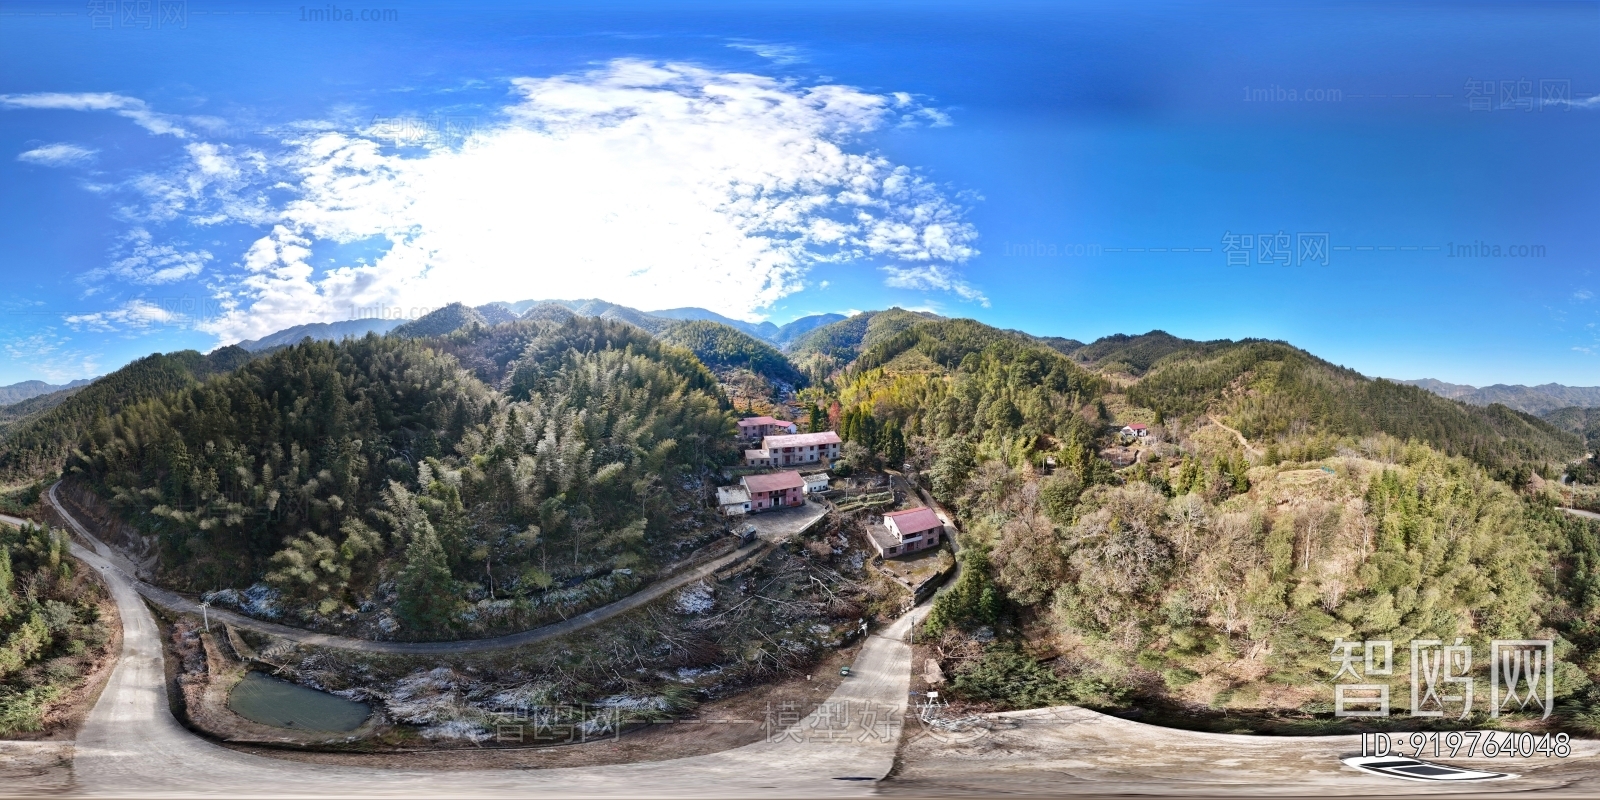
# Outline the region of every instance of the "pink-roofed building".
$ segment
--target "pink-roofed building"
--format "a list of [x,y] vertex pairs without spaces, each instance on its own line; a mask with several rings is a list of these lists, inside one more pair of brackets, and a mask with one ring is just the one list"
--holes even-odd
[[770,435],[763,438],[762,449],[744,451],[746,466],[785,466],[811,464],[837,459],[840,454],[841,441],[837,433],[830,431],[825,432],[787,435]]
[[796,423],[776,419],[769,416],[758,416],[738,420],[739,434],[740,438],[750,440],[759,440],[768,435],[794,434],[797,430]]
[[1120,432],[1124,435],[1132,436],[1142,438],[1148,436],[1148,429],[1146,425],[1142,423],[1133,423],[1124,427]]
[[931,508],[920,507],[885,514],[881,525],[868,525],[868,537],[881,557],[891,558],[921,551],[938,546],[944,532],[943,522]]
[[804,482],[798,471],[785,471],[776,473],[744,476],[739,483],[748,491],[749,513],[755,513],[804,505]]

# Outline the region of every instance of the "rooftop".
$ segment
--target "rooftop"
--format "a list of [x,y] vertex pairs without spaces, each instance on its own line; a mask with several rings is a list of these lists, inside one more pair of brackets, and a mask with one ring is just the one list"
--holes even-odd
[[748,490],[742,486],[733,486],[719,487],[717,490],[718,501],[719,505],[726,505],[738,503],[746,503],[750,501],[750,495]]
[[763,440],[763,449],[769,449],[787,447],[817,446],[832,444],[839,444],[841,441],[837,433],[832,431],[786,435],[766,436]]
[[786,421],[776,419],[769,416],[757,416],[738,420],[738,424],[742,427],[746,426],[767,425],[787,425],[792,424]]
[[786,471],[777,473],[746,476],[740,480],[751,493],[764,492],[771,492],[803,488],[804,484],[799,472],[795,471]]
[[911,535],[924,531],[941,528],[943,523],[932,509],[925,507],[885,513],[885,520],[893,519],[895,527],[899,530],[902,535]]

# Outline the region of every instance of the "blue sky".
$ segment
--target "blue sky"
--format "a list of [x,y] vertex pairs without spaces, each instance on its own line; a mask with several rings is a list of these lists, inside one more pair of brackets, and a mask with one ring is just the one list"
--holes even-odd
[[[1159,328],[1191,338],[1280,338],[1369,375],[1465,382],[1600,384],[1600,227],[1592,222],[1600,200],[1600,4],[681,3],[272,5],[158,0],[105,14],[91,4],[9,2],[0,7],[0,272],[0,383],[92,377],[152,351],[210,347],[304,322],[411,313],[448,302],[596,296],[648,309],[690,305],[781,323],[807,313],[906,306],[1079,340]],[[354,19],[314,22],[314,10]]]

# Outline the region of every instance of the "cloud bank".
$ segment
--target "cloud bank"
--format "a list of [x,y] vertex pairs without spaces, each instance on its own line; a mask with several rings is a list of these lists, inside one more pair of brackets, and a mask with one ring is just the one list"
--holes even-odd
[[[442,303],[594,296],[643,308],[701,306],[746,319],[804,287],[810,267],[831,262],[886,270],[887,284],[986,302],[981,292],[961,279],[958,267],[974,255],[975,230],[941,187],[861,146],[861,136],[883,127],[948,123],[938,112],[922,113],[909,95],[878,95],[839,85],[807,86],[752,74],[719,72],[689,65],[617,60],[587,73],[511,80],[512,99],[487,123],[426,143],[389,123],[347,132],[306,129],[275,152],[188,139],[180,165],[132,182],[142,205],[125,213],[138,224],[103,275],[143,286],[202,278],[224,312],[195,324],[228,343],[307,322],[349,319],[354,309],[434,307]],[[190,227],[247,223],[264,231],[231,266],[207,252],[150,236],[150,228],[181,221]],[[0,104],[116,111],[156,132],[163,119],[137,101],[114,95],[0,95]],[[78,328],[159,322],[145,307],[127,307],[71,321]],[[326,252],[354,242],[369,249],[371,260],[330,264]]]

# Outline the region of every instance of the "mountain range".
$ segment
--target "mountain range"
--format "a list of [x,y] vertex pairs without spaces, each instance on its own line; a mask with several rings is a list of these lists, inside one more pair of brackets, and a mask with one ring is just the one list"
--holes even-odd
[[[752,323],[730,318],[702,308],[690,307],[650,311],[644,311],[597,299],[576,300],[526,300],[514,302],[494,302],[473,308],[477,315],[474,319],[488,325],[502,324],[522,317],[535,307],[553,305],[563,307],[577,315],[624,321],[645,329],[653,334],[660,334],[677,322],[704,321],[720,323],[780,348],[786,347],[816,328],[846,319],[844,315],[833,313],[810,315],[780,326],[770,322]],[[317,340],[337,340],[362,337],[369,332],[383,334],[417,321],[401,319],[381,319],[373,318],[300,325],[281,330],[257,339],[238,342],[237,346],[251,352],[261,352],[296,343],[307,337]],[[0,405],[16,402],[34,395],[21,396],[8,401],[0,394]],[[40,394],[66,387],[54,387],[35,394]]]
[[1519,411],[1539,415],[1569,407],[1590,408],[1600,407],[1600,386],[1575,387],[1552,383],[1534,386],[1497,384],[1485,387],[1449,383],[1430,378],[1413,380],[1398,380],[1394,382],[1420,387],[1443,397],[1481,406],[1498,403]]
[[0,387],[0,406],[9,405],[22,402],[39,396],[77,387],[90,383],[92,379],[80,379],[61,385],[54,385],[38,380],[29,380],[6,386]]

